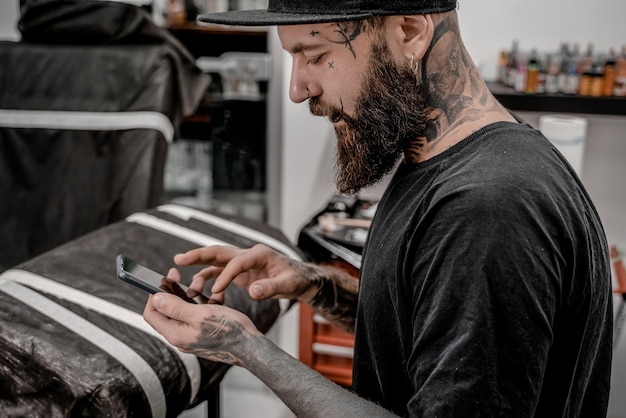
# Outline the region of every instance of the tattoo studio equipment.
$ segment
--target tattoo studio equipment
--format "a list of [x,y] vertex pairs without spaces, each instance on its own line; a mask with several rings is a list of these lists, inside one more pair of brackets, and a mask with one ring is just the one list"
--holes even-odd
[[[337,195],[330,199],[325,208],[319,212],[301,229],[298,240],[298,246],[306,253],[307,257],[315,262],[346,271],[358,279],[361,266],[361,255],[372,219],[377,208],[376,201]],[[350,387],[352,382],[352,363],[354,340],[352,335],[335,328],[318,315],[306,304],[300,304],[300,327],[299,358],[303,362],[338,384]]]

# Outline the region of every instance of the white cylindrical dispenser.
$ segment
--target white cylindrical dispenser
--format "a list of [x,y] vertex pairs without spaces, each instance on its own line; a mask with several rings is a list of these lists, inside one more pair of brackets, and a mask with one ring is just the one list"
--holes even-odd
[[587,119],[582,117],[566,115],[558,115],[542,115],[539,119],[539,129],[555,146],[565,157],[578,175],[581,176],[587,127]]

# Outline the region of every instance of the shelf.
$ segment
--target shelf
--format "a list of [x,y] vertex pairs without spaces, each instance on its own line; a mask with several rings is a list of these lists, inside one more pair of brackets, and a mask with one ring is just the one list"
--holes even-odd
[[243,52],[267,52],[267,28],[257,28],[233,27],[211,24],[206,24],[191,22],[182,24],[170,25],[166,28],[187,47],[194,57],[206,56],[217,57],[226,52],[236,51]]
[[558,94],[526,94],[516,92],[513,88],[494,82],[487,82],[487,86],[495,96],[504,106],[513,111],[527,111],[588,114],[617,115],[626,115],[626,97],[598,97]]
[[267,33],[267,28],[263,27],[245,27],[229,26],[198,22],[187,22],[182,24],[174,24],[168,25],[168,29],[178,31],[192,31],[217,35],[237,36],[266,37]]

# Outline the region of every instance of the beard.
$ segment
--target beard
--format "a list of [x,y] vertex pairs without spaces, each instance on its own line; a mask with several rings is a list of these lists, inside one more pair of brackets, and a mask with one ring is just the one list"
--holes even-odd
[[329,117],[334,123],[342,120],[346,123],[335,127],[337,139],[336,182],[338,191],[345,194],[356,194],[363,189],[376,184],[392,170],[412,141],[424,135],[425,127],[425,109],[421,86],[408,66],[399,66],[394,62],[384,41],[379,40],[373,43],[371,58],[362,89],[357,98],[354,116],[345,114],[342,108],[322,103],[318,97],[311,98],[309,103],[310,111],[315,115]]

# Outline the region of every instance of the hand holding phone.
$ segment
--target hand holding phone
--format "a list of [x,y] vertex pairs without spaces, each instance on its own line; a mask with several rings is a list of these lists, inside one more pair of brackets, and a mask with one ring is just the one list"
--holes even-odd
[[191,303],[203,303],[222,304],[208,296],[201,294],[191,299],[187,294],[188,287],[180,283],[168,278],[164,275],[153,270],[124,255],[119,254],[116,258],[116,272],[119,279],[147,292],[153,294],[159,292],[166,292],[174,294]]

